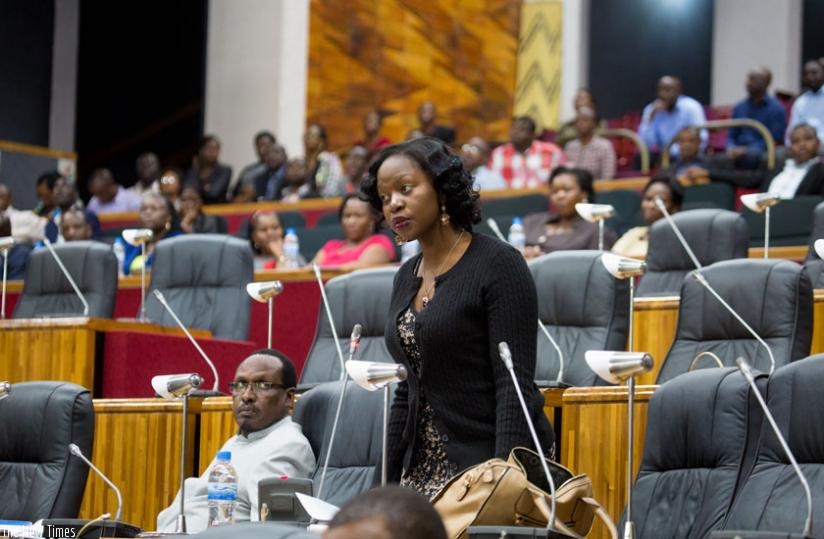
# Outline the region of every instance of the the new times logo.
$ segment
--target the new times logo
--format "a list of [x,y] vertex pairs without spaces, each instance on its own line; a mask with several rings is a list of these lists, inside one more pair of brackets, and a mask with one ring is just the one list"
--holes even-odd
[[17,538],[21,539],[30,538],[73,539],[77,537],[81,526],[77,525],[60,525],[46,524],[41,527],[36,527],[31,525],[7,527],[0,527],[0,538]]

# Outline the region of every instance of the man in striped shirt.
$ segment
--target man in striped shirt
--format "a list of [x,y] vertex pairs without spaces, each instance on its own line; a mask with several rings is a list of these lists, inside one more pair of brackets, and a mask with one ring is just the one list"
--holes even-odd
[[535,140],[536,124],[528,115],[514,118],[510,131],[510,142],[500,146],[493,150],[490,160],[490,168],[501,175],[509,187],[514,189],[539,187],[547,185],[550,174],[557,167],[566,163],[567,159],[562,150],[556,144]]

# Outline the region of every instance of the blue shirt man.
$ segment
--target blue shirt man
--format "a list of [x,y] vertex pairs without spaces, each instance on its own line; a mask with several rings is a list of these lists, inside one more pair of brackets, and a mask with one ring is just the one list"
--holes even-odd
[[[732,112],[732,119],[748,118],[758,121],[766,127],[775,143],[781,142],[786,125],[786,110],[777,100],[767,94],[772,75],[766,67],[751,70],[748,74],[746,85],[748,98],[737,103]],[[766,142],[760,133],[754,129],[745,127],[735,127],[729,129],[726,147],[728,157],[735,160],[737,165],[747,168],[757,168],[760,164],[767,147]]]
[[[657,99],[647,105],[644,109],[638,132],[639,136],[645,141],[650,151],[655,153],[660,152],[673,140],[682,128],[706,124],[706,119],[703,107],[698,101],[690,97],[681,95],[682,87],[681,82],[677,77],[665,76],[659,80],[657,87]],[[706,144],[708,137],[706,130],[701,130],[701,141],[702,149]],[[677,156],[679,152],[678,145],[673,145],[669,151],[673,156]]]

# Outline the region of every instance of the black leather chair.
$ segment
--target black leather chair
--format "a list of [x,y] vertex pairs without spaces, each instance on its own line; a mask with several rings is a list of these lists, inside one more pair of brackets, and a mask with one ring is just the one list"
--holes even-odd
[[813,212],[813,225],[809,240],[808,254],[804,263],[809,275],[814,289],[824,288],[824,261],[816,254],[813,246],[815,241],[824,237],[824,202],[817,204]]
[[[626,347],[629,311],[629,292],[628,281],[616,279],[607,272],[600,259],[602,252],[589,250],[554,252],[530,261],[529,265],[537,290],[540,323],[549,331],[563,352],[564,360],[564,373],[562,382],[578,386],[604,385],[604,383],[586,364],[584,355],[587,350],[622,350]],[[536,380],[539,385],[546,385],[557,378],[559,366],[557,352],[542,331],[538,329]]]
[[[103,243],[92,241],[78,241],[53,245],[55,250],[89,305],[89,317],[111,318],[114,312],[118,275],[117,260],[111,248]],[[35,250],[30,254],[24,286],[12,318],[83,316],[83,305],[47,248]]]
[[[812,334],[812,288],[804,267],[785,260],[742,259],[719,262],[701,270],[707,281],[716,291],[751,327],[771,347],[777,367],[805,357],[809,354]],[[767,373],[770,369],[769,355],[763,347],[693,276],[685,279],[682,287],[676,336],[659,373],[658,382],[662,383],[688,371],[695,357],[701,352],[708,351],[717,355],[726,366],[733,366],[738,355],[748,358],[753,366]],[[708,359],[701,359],[696,367],[709,367],[715,364]]]
[[[771,208],[770,223],[770,246],[802,245],[808,242],[813,228],[813,216],[815,209],[822,201],[822,196],[802,195],[792,199],[784,200],[779,204]],[[742,208],[742,215],[747,221],[750,232],[750,245],[755,246],[763,246],[765,237],[765,213],[756,213],[746,208]]]
[[0,401],[0,498],[0,519],[34,521],[44,518],[76,518],[80,508],[89,469],[79,458],[70,455],[68,444],[75,443],[89,457],[92,453],[94,430],[94,412],[89,391],[77,385],[65,382],[24,382],[14,384],[10,396]]
[[[373,478],[381,458],[381,443],[383,431],[383,391],[368,392],[350,380],[346,384],[346,393],[320,498],[339,507],[353,497],[369,489],[373,483]],[[336,409],[343,383],[338,381],[320,384],[301,396],[296,405],[293,419],[303,427],[304,434],[308,439],[317,458],[317,467],[313,475],[314,491],[317,497],[324,463],[329,448]]]
[[[649,403],[643,457],[633,488],[632,518],[636,528],[636,537],[655,539],[664,537],[703,538],[709,531],[721,528],[730,508],[739,478],[752,466],[762,415],[746,381],[736,368],[697,370],[668,382],[656,391]],[[763,383],[767,375],[761,375],[759,381]]]
[[[706,266],[722,260],[748,257],[749,230],[745,221],[740,215],[732,211],[711,209],[700,209],[680,212],[671,216],[701,264]],[[686,274],[696,268],[665,219],[660,219],[651,225],[647,258],[648,271],[641,279],[636,292],[637,296],[654,296],[677,295]]]
[[156,323],[167,326],[176,326],[175,321],[154,296],[151,291],[158,289],[187,328],[209,329],[216,338],[247,340],[250,311],[250,299],[244,287],[253,280],[253,255],[247,242],[228,236],[215,234],[179,235],[156,244],[149,288],[146,299],[146,310],[148,318]]
[[[821,494],[824,490],[824,423],[819,412],[824,406],[824,395],[821,390],[824,385],[824,354],[818,354],[776,370],[769,380],[767,387],[767,404],[810,486],[813,503],[813,537],[824,537],[824,498]],[[776,437],[766,421],[762,426],[755,464],[736,496],[724,526],[728,530],[750,530],[801,533],[807,513],[807,504],[802,487]]]
[[234,539],[240,537],[248,539],[318,539],[318,535],[299,527],[282,524],[251,522],[245,522],[227,526],[222,526],[208,529],[195,535],[204,539]]
[[[335,327],[335,331],[339,338],[342,351],[346,355],[348,351],[349,340],[353,327],[358,323],[362,325],[361,343],[355,359],[368,361],[393,362],[384,342],[384,331],[388,314],[394,277],[397,270],[394,266],[361,270],[331,279],[325,286]],[[340,363],[334,340],[323,304],[320,305],[316,334],[313,344],[303,368],[300,381],[301,388],[306,388],[318,383],[338,380],[340,376]]]

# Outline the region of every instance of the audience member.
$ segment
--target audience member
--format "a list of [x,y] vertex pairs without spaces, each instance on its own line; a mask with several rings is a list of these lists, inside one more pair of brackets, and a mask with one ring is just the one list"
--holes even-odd
[[[772,79],[772,72],[765,67],[752,69],[747,75],[746,88],[748,97],[735,105],[732,112],[732,119],[752,119],[760,122],[767,128],[776,144],[782,143],[787,120],[784,106],[767,93]],[[734,161],[735,165],[742,168],[753,169],[760,167],[767,148],[766,143],[760,133],[752,128],[744,127],[734,127],[729,129],[727,137],[726,150],[727,157]]]
[[124,241],[122,237],[114,240],[122,245],[125,253],[122,269],[124,276],[139,272],[143,267],[150,268],[152,264],[154,251],[156,244],[164,239],[180,235],[177,213],[169,200],[159,193],[148,193],[143,195],[140,207],[138,222],[139,227],[149,229],[154,233],[152,239],[145,244],[146,250],[145,261],[141,252],[141,247],[132,245]]
[[172,204],[177,211],[181,210],[179,198],[182,190],[182,171],[175,167],[168,167],[162,171],[160,181],[159,190]]
[[61,224],[63,214],[71,210],[78,210],[84,213],[84,219],[90,226],[92,239],[96,239],[101,234],[101,228],[98,217],[92,212],[85,209],[82,203],[79,199],[75,184],[66,178],[62,177],[56,181],[53,191],[53,198],[56,205],[49,216],[44,231],[46,237],[53,242],[61,242],[65,239],[62,235],[62,229]]
[[98,215],[105,213],[122,212],[129,212],[138,210],[140,206],[140,197],[128,191],[116,182],[110,171],[104,168],[94,170],[89,179],[89,190],[93,195],[87,206],[88,210]]
[[782,168],[776,168],[777,173],[765,181],[762,190],[779,195],[782,199],[790,199],[800,195],[813,195],[824,196],[824,166],[819,156],[820,142],[815,128],[808,124],[799,124],[792,129],[790,137],[789,156]]
[[461,154],[465,167],[471,174],[473,178],[473,188],[483,191],[486,190],[497,190],[506,189],[507,185],[500,173],[491,169],[487,166],[490,154],[490,148],[486,141],[480,137],[472,137],[468,142],[461,147]]
[[272,144],[267,147],[264,157],[264,167],[255,178],[253,183],[254,191],[254,200],[276,200],[284,185],[287,166],[287,155],[284,147],[278,144]]
[[683,191],[670,175],[661,174],[650,179],[643,191],[643,198],[641,204],[641,210],[645,225],[632,228],[618,239],[613,246],[612,251],[620,255],[640,259],[646,258],[648,247],[649,228],[652,223],[663,218],[663,214],[655,203],[655,198],[660,197],[669,213],[673,214],[680,210],[683,199]]
[[[7,279],[12,280],[20,280],[25,279],[28,259],[29,254],[32,250],[32,245],[27,243],[16,243],[9,249],[4,251],[0,251],[0,269],[3,263],[3,257],[7,257],[6,265]],[[0,237],[14,236],[11,221],[8,215],[0,212]]]
[[575,167],[587,170],[597,179],[613,179],[616,172],[616,156],[612,143],[608,140],[596,135],[597,121],[595,110],[589,107],[584,106],[579,108],[575,122],[575,126],[578,137],[566,144],[564,151],[567,157]]
[[193,161],[192,167],[187,171],[184,183],[188,185],[193,185],[198,189],[205,204],[212,204],[225,203],[227,199],[228,188],[232,177],[232,171],[231,167],[219,163],[220,141],[215,135],[205,135],[200,141],[197,154]]
[[391,141],[380,133],[383,116],[379,110],[371,110],[365,115],[363,123],[363,128],[364,134],[363,138],[355,142],[353,146],[361,146],[367,149],[369,159],[377,153],[382,148],[391,144]]
[[248,238],[250,246],[254,254],[254,270],[275,269],[278,263],[284,260],[283,243],[284,230],[276,213],[269,211],[257,211],[250,217],[248,231]]
[[369,203],[359,199],[357,194],[350,193],[343,197],[338,214],[340,223],[344,233],[345,239],[341,240],[331,239],[324,244],[315,256],[313,262],[324,268],[338,268],[344,270],[351,270],[383,264],[393,261],[396,254],[395,249],[390,239],[384,235],[376,232],[378,224],[378,216],[373,210]]
[[333,198],[341,195],[345,192],[342,166],[337,154],[326,149],[327,135],[325,128],[317,124],[313,124],[308,127],[304,137],[305,163],[308,175],[310,189],[323,198]]
[[[664,76],[659,79],[657,86],[657,98],[646,106],[643,111],[638,133],[647,145],[651,153],[657,154],[663,151],[681,129],[690,126],[704,125],[706,121],[703,106],[694,98],[682,95],[682,84],[679,78],[671,76]],[[679,153],[679,148],[675,143],[670,149],[670,154],[676,157]],[[706,131],[701,131],[702,146],[705,145],[708,137]]]
[[574,97],[573,102],[575,117],[561,125],[555,137],[554,141],[558,146],[563,148],[571,141],[578,138],[579,134],[575,124],[579,112],[582,107],[586,107],[597,112],[597,109],[594,97],[589,89],[581,87],[577,90]]
[[347,193],[359,191],[361,183],[368,173],[369,155],[367,148],[361,145],[355,145],[348,152],[344,165],[344,177]]
[[278,197],[283,202],[289,203],[296,202],[302,199],[311,198],[317,198],[318,194],[307,177],[308,173],[308,168],[305,160],[301,158],[288,159],[284,180],[284,184]]
[[140,197],[145,192],[150,191],[155,192],[159,192],[159,182],[161,175],[161,166],[158,156],[152,152],[145,152],[138,157],[136,161],[136,181],[134,185],[127,190]]
[[335,515],[324,534],[322,539],[447,539],[447,533],[440,515],[426,498],[413,490],[397,486],[389,486],[370,490],[359,495],[345,503]]
[[199,191],[193,186],[187,185],[183,190],[180,196],[180,228],[185,233],[226,233],[227,227],[227,223],[222,217],[204,214],[202,210],[203,204]]
[[816,60],[810,60],[805,63],[803,69],[803,83],[807,90],[800,95],[793,104],[785,138],[785,144],[789,147],[792,130],[798,125],[804,123],[810,125],[816,130],[818,139],[824,138],[824,66]]
[[694,185],[710,183],[709,165],[701,153],[700,129],[693,127],[684,127],[676,136],[676,141],[681,150],[679,156],[674,159],[667,168],[666,173],[674,176],[683,187]]
[[237,200],[237,196],[244,185],[254,185],[260,175],[264,173],[267,167],[265,160],[267,154],[270,147],[276,143],[276,138],[273,133],[266,131],[259,131],[254,138],[254,147],[258,160],[244,167],[236,178],[232,182],[229,187],[229,192],[233,194],[232,200],[238,202],[245,202],[249,200]]
[[47,217],[54,208],[53,189],[56,182],[62,175],[58,172],[47,172],[39,176],[36,182],[36,194],[38,202],[33,211],[36,215],[43,217]]
[[[593,202],[595,197],[592,175],[587,170],[573,168],[559,167],[552,174],[549,185],[550,199],[555,213],[545,212],[528,215],[524,218],[523,223],[526,240],[525,257],[531,258],[558,250],[597,249],[599,233],[597,225],[583,219],[576,211],[575,204]],[[609,249],[616,239],[613,231],[605,229],[604,248]]]
[[15,242],[20,243],[34,244],[42,239],[46,222],[46,219],[37,215],[33,211],[19,210],[12,206],[12,194],[7,185],[0,183],[0,214],[5,214],[9,219]]
[[510,188],[533,188],[546,185],[552,171],[561,165],[566,163],[566,157],[561,149],[552,143],[535,140],[536,128],[535,122],[529,116],[521,116],[513,119],[510,131],[510,142],[495,148],[492,152],[490,162],[490,168],[500,174]]
[[92,227],[87,219],[87,212],[81,209],[75,208],[70,208],[62,213],[60,221],[60,235],[64,241],[68,242],[75,241],[88,240],[92,239]]
[[[231,462],[237,473],[237,500],[233,515],[236,522],[259,521],[258,483],[262,478],[283,476],[308,479],[316,464],[311,447],[300,426],[292,421],[290,412],[294,405],[297,378],[294,365],[286,356],[275,350],[266,349],[253,352],[237,368],[233,382],[229,384],[232,395],[232,411],[239,432],[227,441],[220,450],[231,452]],[[208,527],[208,507],[207,494],[209,473],[217,461],[213,461],[200,477],[186,479],[186,500],[185,507],[188,533],[200,531]],[[180,491],[174,501],[157,516],[157,531],[174,531],[180,505]]]
[[[431,101],[424,101],[419,106],[417,114],[419,125],[416,131],[420,131],[420,136],[425,136],[437,138],[448,144],[454,144],[456,140],[456,130],[452,127],[435,124],[437,117],[437,110],[435,104]],[[411,136],[407,138],[419,138]]]

